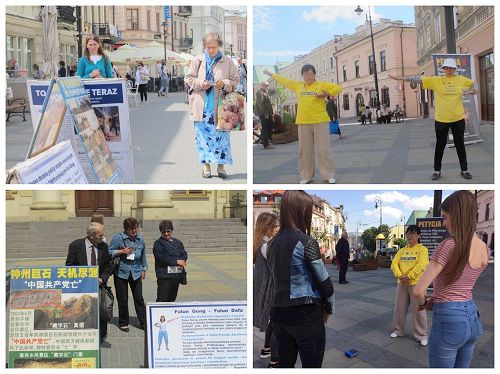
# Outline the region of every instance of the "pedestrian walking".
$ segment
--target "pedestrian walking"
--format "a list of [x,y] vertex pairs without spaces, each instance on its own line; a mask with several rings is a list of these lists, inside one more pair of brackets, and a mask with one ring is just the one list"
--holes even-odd
[[167,96],[169,89],[169,78],[168,71],[166,63],[162,60],[162,61],[159,74],[160,74],[160,89],[158,92],[158,96]]
[[278,344],[276,336],[273,332],[272,324],[270,318],[272,303],[272,293],[273,285],[272,276],[267,259],[268,253],[268,244],[279,227],[279,222],[278,218],[275,214],[265,212],[260,214],[257,218],[254,230],[253,241],[253,300],[254,304],[253,315],[253,325],[258,328],[260,332],[265,332],[264,346],[261,351],[260,358],[266,358],[271,357],[269,367],[277,367],[278,363]]
[[399,105],[400,104],[396,104],[396,106],[394,110],[394,115],[396,122],[397,123],[401,123],[402,113],[401,109]]
[[462,100],[463,94],[476,94],[476,83],[472,80],[461,75],[456,74],[457,65],[453,58],[446,58],[442,66],[444,72],[444,76],[438,76],[424,77],[418,76],[399,77],[388,75],[391,79],[413,82],[414,84],[421,83],[423,89],[429,89],[434,92],[435,100],[435,125],[436,141],[434,159],[434,171],[431,177],[432,180],[438,180],[441,176],[442,159],[448,136],[449,130],[451,129],[454,143],[460,164],[461,172],[461,176],[465,179],[469,180],[473,177],[468,170],[466,151],[464,142],[465,126],[465,113]]
[[[338,112],[337,106],[333,98],[334,97],[328,96],[327,99],[326,106],[326,110],[330,119],[330,121],[337,122],[338,122]],[[340,124],[338,123],[338,131],[339,139],[343,139],[344,135],[341,134]]]
[[189,101],[190,111],[190,118],[194,121],[195,133],[195,145],[199,155],[199,161],[203,166],[202,177],[207,178],[212,177],[210,163],[217,163],[217,176],[222,179],[227,178],[227,173],[224,166],[233,164],[231,151],[230,132],[217,130],[216,126],[217,116],[217,103],[220,89],[231,93],[239,83],[238,70],[230,57],[222,54],[221,49],[223,42],[217,33],[207,33],[203,39],[204,53],[197,56],[192,60],[186,79],[190,89]]
[[413,317],[413,337],[424,346],[428,345],[427,326],[427,318],[426,313],[422,313],[418,311],[418,305],[413,294],[415,286],[422,275],[428,264],[428,249],[420,243],[420,228],[416,225],[409,225],[406,231],[406,237],[408,242],[407,246],[400,249],[396,254],[391,264],[391,269],[397,280],[393,325],[393,331],[389,337],[394,338],[404,336],[405,332],[405,322],[409,307],[411,304]]
[[340,238],[337,243],[335,247],[336,255],[337,260],[338,258],[339,266],[339,284],[346,284],[350,283],[346,280],[346,274],[348,266],[349,256],[349,243],[347,239],[348,235],[346,231],[343,231]]
[[279,348],[279,367],[294,368],[299,353],[303,368],[318,368],[322,366],[326,341],[325,324],[334,311],[334,292],[332,283],[325,268],[317,241],[310,236],[313,206],[313,198],[303,191],[289,190],[283,194],[280,206],[280,228],[278,234],[269,243],[268,258],[274,283],[273,290],[273,307],[271,311],[271,321],[278,340]]
[[135,75],[135,80],[136,84],[138,87],[138,92],[140,93],[141,103],[143,102],[147,102],[147,87],[149,80],[150,76],[147,67],[144,66],[143,62],[138,62],[137,65],[137,69]]
[[130,287],[134,301],[135,309],[141,330],[145,328],[146,320],[146,309],[142,293],[142,282],[146,276],[146,272],[148,267],[145,250],[145,243],[142,235],[138,234],[139,223],[136,218],[131,217],[125,219],[123,223],[124,231],[115,235],[114,236],[109,246],[109,252],[112,257],[120,256],[120,261],[114,275],[114,283],[116,291],[119,313],[118,321],[119,325],[119,329],[125,332],[129,332],[129,321],[130,323],[128,304],[128,287]]
[[255,113],[259,116],[262,129],[261,128],[260,141],[265,149],[271,149],[275,148],[269,143],[272,141],[273,115],[273,107],[270,99],[269,92],[269,87],[270,85],[268,81],[263,81],[260,89],[256,92],[255,109]]
[[361,125],[366,125],[366,108],[364,104],[362,104],[359,106],[360,118]]
[[33,78],[36,79],[42,79],[44,75],[40,68],[38,64],[33,64]]
[[67,73],[65,65],[65,61],[60,61],[59,64],[58,77],[66,77]]
[[106,55],[101,43],[100,38],[96,35],[93,34],[86,38],[85,45],[84,56],[81,57],[78,62],[76,74],[82,78],[92,78],[96,79],[103,78],[112,78],[113,76],[111,64],[109,57]]
[[181,278],[187,264],[188,255],[184,248],[183,243],[179,240],[172,237],[174,228],[171,220],[162,220],[159,225],[159,230],[161,234],[160,238],[154,242],[153,251],[155,262],[155,269],[157,281],[157,295],[156,302],[174,302],[176,299]]
[[[488,246],[476,235],[478,205],[474,195],[469,191],[456,191],[444,200],[441,205],[441,209],[444,225],[451,236],[440,243],[431,257],[430,263],[414,289],[414,296],[423,314],[425,310],[433,311],[433,320],[429,338],[429,363],[431,368],[469,368],[476,341],[483,332],[480,314],[472,296],[472,291],[477,280],[488,264],[489,254]],[[433,297],[425,296],[427,288],[433,282]]]
[[247,67],[246,60],[244,60],[240,55],[237,59],[238,67],[238,73],[240,78],[240,82],[236,89],[236,91],[240,93],[241,95],[246,96],[247,92]]
[[372,118],[372,111],[370,106],[366,106],[366,117],[371,125],[372,123],[373,125]]
[[329,133],[329,118],[326,111],[324,99],[328,96],[335,96],[341,92],[342,87],[334,83],[316,81],[316,70],[313,65],[307,64],[301,68],[301,75],[304,81],[297,81],[286,78],[281,75],[271,73],[268,69],[264,70],[264,74],[270,76],[285,87],[294,92],[298,98],[296,122],[298,126],[299,152],[299,164],[300,184],[306,184],[311,182],[314,177],[315,169],[315,152],[319,160],[319,167],[322,178],[332,184],[336,182],[335,177],[335,168],[330,144]]

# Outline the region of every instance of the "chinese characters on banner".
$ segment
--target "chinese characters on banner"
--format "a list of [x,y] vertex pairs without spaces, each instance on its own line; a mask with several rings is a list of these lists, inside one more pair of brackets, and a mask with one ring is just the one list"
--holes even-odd
[[27,267],[25,268],[13,268],[11,271],[8,327],[9,325],[9,357],[8,367],[13,368],[99,368],[98,267]]

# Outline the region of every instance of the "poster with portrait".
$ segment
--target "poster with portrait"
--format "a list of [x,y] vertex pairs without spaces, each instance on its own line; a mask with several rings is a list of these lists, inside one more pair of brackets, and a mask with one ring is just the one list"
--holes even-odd
[[[135,183],[134,177],[129,112],[125,83],[125,79],[83,79],[82,81],[87,95],[97,118],[98,128],[102,133],[109,149],[113,160],[121,171],[121,178],[123,183]],[[72,115],[67,112],[57,141],[70,140],[84,167],[87,162],[87,153],[84,148],[78,133],[74,128]],[[45,98],[47,94],[48,82],[38,81],[28,81],[28,94],[33,121],[38,118]],[[82,106],[78,112],[88,112],[88,108]],[[85,104],[81,102],[73,105],[77,107]],[[96,181],[89,177],[89,183],[96,183]],[[86,120],[85,123],[79,123],[85,127],[89,125]],[[86,174],[92,174],[90,169],[86,168]],[[61,78],[57,81],[60,81],[68,78]]]
[[233,368],[247,368],[247,306],[245,301],[224,301],[220,302],[159,303],[153,303],[147,304],[147,333],[148,363],[150,368],[214,369]]
[[99,368],[99,320],[98,285],[98,267],[43,267],[24,267],[11,269],[10,288],[10,297],[8,301],[8,368]]

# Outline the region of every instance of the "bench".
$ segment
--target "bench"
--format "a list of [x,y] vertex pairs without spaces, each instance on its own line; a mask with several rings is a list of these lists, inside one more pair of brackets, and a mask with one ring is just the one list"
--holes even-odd
[[6,114],[7,116],[6,121],[9,121],[10,118],[15,116],[22,117],[23,121],[27,121],[25,116],[27,103],[26,105],[26,99],[22,98],[18,98],[18,99],[7,100],[6,105]]

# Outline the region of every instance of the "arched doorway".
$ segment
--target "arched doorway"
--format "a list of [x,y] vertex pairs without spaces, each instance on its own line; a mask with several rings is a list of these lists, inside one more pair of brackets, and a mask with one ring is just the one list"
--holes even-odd
[[360,111],[360,107],[363,106],[364,106],[364,99],[362,94],[360,93],[358,93],[356,97],[356,116],[358,116],[358,118],[361,114]]

